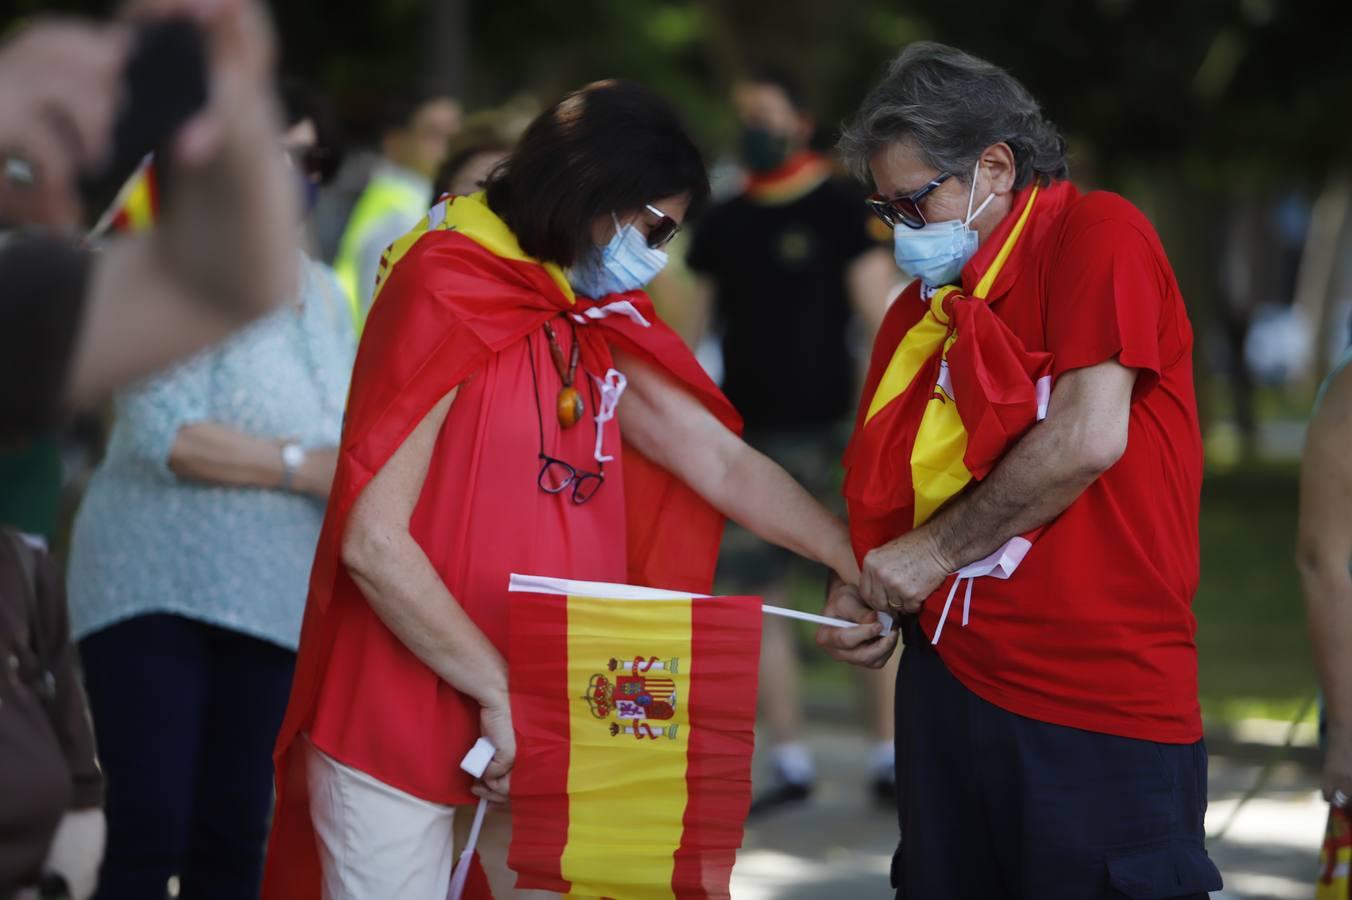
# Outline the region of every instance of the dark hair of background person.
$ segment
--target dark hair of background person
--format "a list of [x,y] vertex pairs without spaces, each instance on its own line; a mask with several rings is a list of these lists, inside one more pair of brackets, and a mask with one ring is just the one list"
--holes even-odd
[[811,115],[802,82],[789,70],[773,67],[752,69],[748,76],[738,80],[743,84],[772,86],[780,90],[796,111],[801,114]]
[[511,153],[516,142],[504,134],[500,128],[487,124],[481,126],[466,125],[452,142],[449,156],[433,180],[433,200],[448,192],[451,185],[464,166],[477,156],[487,153]]
[[445,97],[445,94],[417,90],[404,89],[390,91],[381,97],[376,133],[380,137],[410,128],[422,107],[432,101]]
[[284,126],[289,129],[308,119],[313,123],[316,133],[316,156],[321,184],[327,184],[337,172],[342,160],[344,149],[340,140],[332,111],[325,99],[301,80],[291,77],[282,77],[278,83],[277,92],[284,119]]
[[527,254],[542,261],[570,267],[592,246],[592,224],[599,216],[633,212],[661,198],[684,194],[691,198],[687,218],[696,217],[708,200],[710,188],[703,158],[671,105],[652,90],[631,82],[611,80],[594,83],[569,95],[536,118],[527,129],[510,158],[492,174],[486,187],[488,205],[510,228]]

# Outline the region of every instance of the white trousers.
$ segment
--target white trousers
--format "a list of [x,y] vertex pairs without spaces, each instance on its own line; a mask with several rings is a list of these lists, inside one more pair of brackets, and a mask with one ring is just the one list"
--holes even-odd
[[[474,806],[448,806],[429,802],[397,789],[365,773],[338,762],[307,743],[307,771],[311,818],[317,841],[323,876],[322,900],[446,900],[452,869],[472,825]],[[507,868],[506,859],[510,838],[510,813],[500,806],[490,806],[479,837],[478,852],[496,900],[559,897],[551,892],[514,890],[515,875]]]

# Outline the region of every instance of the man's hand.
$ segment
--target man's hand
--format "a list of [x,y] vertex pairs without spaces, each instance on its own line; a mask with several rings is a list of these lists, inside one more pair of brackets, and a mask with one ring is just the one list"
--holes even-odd
[[505,696],[500,703],[481,707],[481,733],[495,746],[495,753],[481,780],[472,787],[472,792],[477,796],[498,803],[508,803],[510,784],[510,773],[515,761],[515,738],[511,718],[509,701]]
[[869,552],[863,562],[860,584],[860,592],[865,602],[875,610],[907,614],[918,613],[925,601],[951,573],[951,567],[942,557],[929,530],[921,527]]
[[857,626],[848,628],[824,625],[818,627],[816,637],[817,645],[836,660],[864,667],[877,669],[885,665],[896,647],[899,635],[897,630],[883,637],[884,626],[878,621],[876,611],[864,603],[857,589],[833,577],[828,584],[827,597],[823,615],[858,622]]
[[95,168],[108,152],[112,128],[121,98],[121,75],[129,50],[129,33],[125,28],[101,26],[74,21],[44,21],[24,29],[0,47],[0,162],[13,159],[11,172],[0,171],[0,219],[17,224],[71,225],[78,221],[77,177],[80,171]]

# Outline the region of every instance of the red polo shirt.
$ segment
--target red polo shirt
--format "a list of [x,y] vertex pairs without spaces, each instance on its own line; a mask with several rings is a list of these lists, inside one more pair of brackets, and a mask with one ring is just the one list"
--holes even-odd
[[[1039,190],[1022,228],[1014,227],[1031,200],[1029,189],[1016,196],[1011,213],[962,271],[962,286],[969,296],[983,296],[1028,349],[1053,353],[1055,375],[1115,359],[1137,371],[1125,454],[1043,532],[1010,580],[977,579],[967,628],[948,623],[937,649],[950,670],[971,691],[1002,708],[1030,718],[1088,730],[1171,743],[1187,743],[1201,738],[1194,617],[1190,607],[1199,579],[1198,524],[1202,454],[1192,372],[1192,332],[1176,280],[1155,231],[1142,213],[1120,196],[1104,192],[1081,194],[1067,182]],[[925,604],[920,625],[932,636],[951,581]],[[897,302],[921,304],[914,286]]]

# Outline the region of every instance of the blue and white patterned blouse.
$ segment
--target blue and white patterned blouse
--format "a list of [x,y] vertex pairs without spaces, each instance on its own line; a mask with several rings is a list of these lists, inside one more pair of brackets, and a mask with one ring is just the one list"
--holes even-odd
[[75,523],[71,546],[68,591],[73,633],[78,639],[139,614],[172,613],[236,631],[292,649],[297,646],[309,575],[324,511],[322,500],[280,490],[221,486],[179,478],[167,466],[177,432],[186,424],[211,421],[266,439],[295,438],[303,447],[337,446],[355,345],[347,305],[330,269],[307,258],[302,261],[302,304],[288,304],[214,348],[120,395],[106,456],[94,473]]

